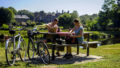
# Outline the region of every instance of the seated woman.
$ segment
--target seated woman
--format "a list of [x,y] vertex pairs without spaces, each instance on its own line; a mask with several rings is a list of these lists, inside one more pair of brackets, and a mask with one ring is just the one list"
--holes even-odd
[[[71,34],[74,30],[75,34],[76,35],[70,36],[73,38],[77,38],[77,43],[80,44],[82,43],[84,38],[83,35],[83,27],[81,23],[80,24],[79,20],[75,19],[74,22],[74,28],[71,30],[70,31]],[[64,58],[68,59],[73,57],[71,53],[71,46],[67,46],[67,52],[64,56],[63,58]]]

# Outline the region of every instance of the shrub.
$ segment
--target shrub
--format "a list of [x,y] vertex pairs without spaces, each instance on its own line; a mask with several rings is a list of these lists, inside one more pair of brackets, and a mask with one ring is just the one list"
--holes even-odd
[[9,28],[10,27],[6,24],[3,24],[2,27],[3,30],[8,30]]

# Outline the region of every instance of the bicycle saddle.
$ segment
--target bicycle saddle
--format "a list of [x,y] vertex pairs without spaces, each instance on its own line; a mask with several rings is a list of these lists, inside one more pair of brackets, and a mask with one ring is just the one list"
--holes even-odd
[[15,34],[15,30],[9,30],[10,35],[11,34]]

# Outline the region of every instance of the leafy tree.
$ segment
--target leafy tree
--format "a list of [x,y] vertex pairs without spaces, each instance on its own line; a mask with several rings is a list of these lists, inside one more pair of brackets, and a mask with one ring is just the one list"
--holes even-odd
[[102,8],[104,10],[100,11],[99,15],[99,19],[98,22],[100,25],[102,29],[102,30],[106,30],[108,28],[112,26],[112,28],[117,29],[115,28],[119,29],[120,27],[120,18],[119,20],[120,16],[120,8],[118,3],[117,5],[117,0],[105,0]]
[[70,13],[71,17],[71,23],[70,27],[73,27],[74,24],[73,23],[74,20],[77,19],[79,20],[78,16],[79,18],[79,15],[77,11],[72,11],[74,12]]
[[63,14],[58,17],[59,21],[58,25],[61,26],[63,26],[65,28],[69,28],[71,24],[71,15],[69,13],[65,13]]
[[2,26],[2,24],[8,24],[15,21],[14,18],[14,13],[12,12],[13,11],[8,8],[0,7],[0,26]]
[[97,30],[99,28],[96,28],[100,26],[97,24],[98,19],[97,21],[98,17],[94,18],[96,19],[89,19],[86,21],[86,25],[88,30]]
[[7,7],[12,10],[15,15],[17,13],[16,9],[12,7]]
[[74,20],[75,19],[79,17],[77,16],[79,16],[77,11],[73,11],[71,14],[71,18]]
[[97,23],[96,25],[98,18],[97,20],[98,16],[99,15],[95,14],[90,15],[86,14],[81,16],[80,15],[80,20],[84,27],[85,28],[87,28],[87,30],[96,30],[97,28],[95,27],[99,25]]

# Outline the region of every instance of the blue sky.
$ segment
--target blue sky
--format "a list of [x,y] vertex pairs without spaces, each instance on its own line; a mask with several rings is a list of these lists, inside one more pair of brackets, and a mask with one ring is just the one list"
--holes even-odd
[[104,0],[0,0],[0,7],[6,7],[6,8],[10,6],[14,7],[16,10],[26,9],[33,12],[38,11],[44,10],[46,12],[53,12],[54,10],[54,13],[57,9],[59,12],[62,12],[62,10],[68,11],[68,9],[71,13],[73,10],[77,10],[79,14],[79,15],[88,14],[98,13],[101,9],[102,6],[104,2]]

